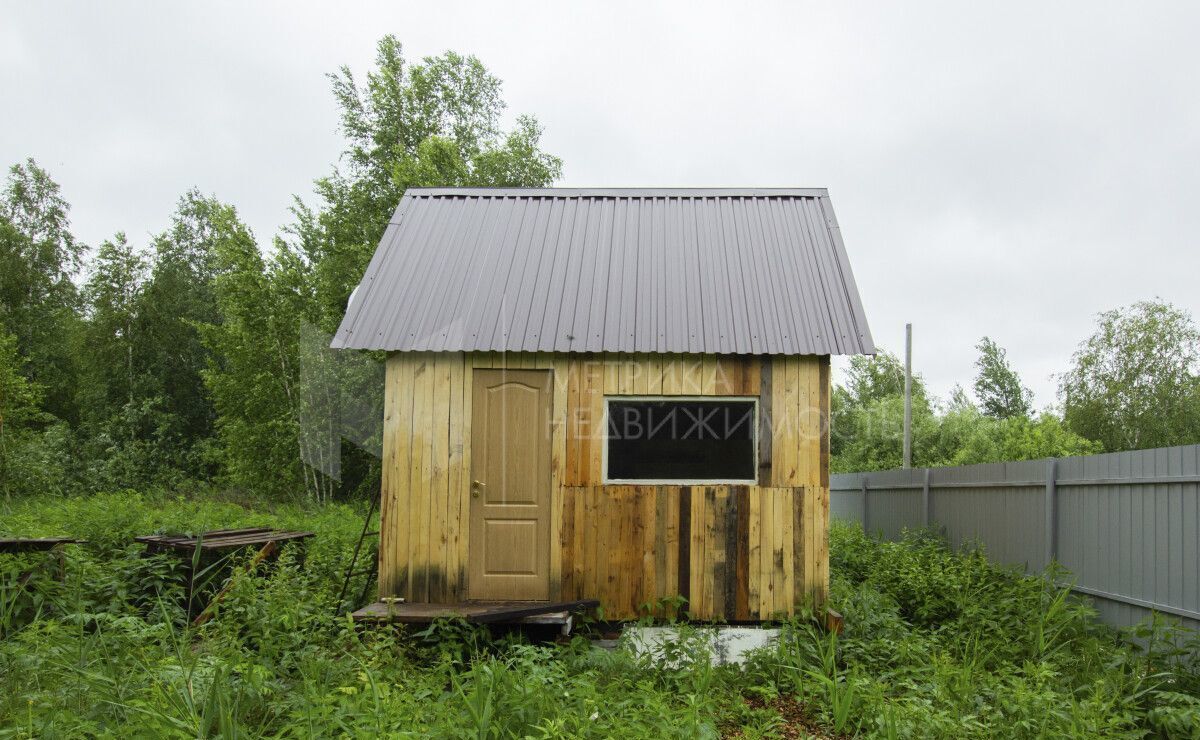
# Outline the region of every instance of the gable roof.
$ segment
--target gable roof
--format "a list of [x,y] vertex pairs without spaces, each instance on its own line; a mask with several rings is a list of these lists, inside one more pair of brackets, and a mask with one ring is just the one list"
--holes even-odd
[[403,196],[350,303],[332,347],[393,350],[803,354],[864,354],[875,350],[826,189],[566,189],[410,188]]

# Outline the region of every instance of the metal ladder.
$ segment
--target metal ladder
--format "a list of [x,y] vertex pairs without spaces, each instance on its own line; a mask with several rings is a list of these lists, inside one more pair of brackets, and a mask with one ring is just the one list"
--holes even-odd
[[341,616],[345,603],[345,598],[350,589],[353,579],[358,576],[367,576],[364,580],[358,599],[351,605],[351,609],[364,604],[370,589],[377,579],[378,567],[378,543],[366,566],[359,570],[358,562],[363,550],[364,541],[372,537],[379,538],[380,531],[370,529],[375,513],[379,510],[381,491],[373,497],[350,561],[345,572],[342,585],[335,605],[334,616]]

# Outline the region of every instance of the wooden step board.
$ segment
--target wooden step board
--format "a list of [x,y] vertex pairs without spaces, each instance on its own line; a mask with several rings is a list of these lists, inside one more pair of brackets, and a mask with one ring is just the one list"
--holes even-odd
[[244,528],[210,531],[195,535],[151,535],[134,537],[134,541],[145,544],[152,550],[173,550],[191,552],[198,548],[204,551],[234,549],[249,546],[260,546],[270,543],[277,543],[288,540],[305,539],[315,536],[314,532],[300,531],[285,531],[266,528]]
[[0,538],[0,553],[19,553],[52,550],[62,545],[76,543],[83,543],[83,540],[65,537],[51,537],[47,538]]
[[443,617],[460,617],[471,623],[488,624],[517,623],[531,617],[559,612],[569,614],[582,612],[597,608],[600,602],[594,598],[561,602],[497,601],[474,601],[449,604],[415,603],[389,603],[377,602],[353,612],[352,616],[355,620],[389,623],[426,624]]

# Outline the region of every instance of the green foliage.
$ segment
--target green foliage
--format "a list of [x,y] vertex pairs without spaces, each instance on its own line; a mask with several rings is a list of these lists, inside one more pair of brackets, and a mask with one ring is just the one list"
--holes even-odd
[[316,193],[323,207],[315,212],[300,203],[296,208],[297,222],[285,247],[311,268],[316,314],[309,319],[331,334],[343,314],[350,292],[360,279],[384,229],[406,188],[421,186],[546,186],[561,176],[561,161],[540,150],[541,128],[533,117],[519,116],[514,130],[503,134],[499,119],[505,107],[501,94],[501,83],[477,58],[450,52],[412,64],[405,59],[399,41],[390,34],[378,42],[375,68],[367,73],[365,85],[360,86],[348,66],[330,76],[347,146],[342,156],[348,167],[316,182]]
[[997,345],[991,338],[984,336],[976,347],[980,354],[976,362],[978,372],[974,385],[974,389],[984,415],[1000,419],[1007,419],[1019,417],[1028,417],[1032,411],[1032,392],[1022,385],[1019,377],[1008,361],[1005,350]]
[[[859,527],[835,523],[832,528],[831,563],[834,604],[845,615],[845,629],[838,642],[838,672],[851,677],[867,736],[990,737],[999,732],[1007,737],[1141,737],[1175,721],[1171,736],[1188,736],[1200,727],[1187,721],[1197,690],[1194,657],[1167,664],[1150,649],[1135,647],[1095,621],[1091,607],[1055,585],[1059,574],[1029,578],[992,566],[979,551],[952,552],[939,537],[911,532],[902,542],[882,542],[866,536]],[[821,639],[803,624],[792,628],[792,649],[823,665]],[[1142,633],[1143,646],[1179,641],[1157,626]],[[818,695],[829,687],[821,681],[802,681],[795,689]],[[1192,649],[1200,648],[1193,634]]]
[[196,325],[219,323],[219,318],[213,284],[217,269],[216,242],[225,235],[228,205],[191,189],[181,197],[168,229],[154,239],[154,265],[139,308],[142,397],[157,400],[158,406],[171,423],[168,433],[173,441],[171,451],[179,468],[193,477],[209,477],[215,471],[206,463],[203,446],[213,432],[216,415],[213,402],[200,376],[211,360]]
[[946,464],[955,465],[1040,459],[1045,458],[1096,454],[1103,451],[1101,444],[1078,435],[1066,427],[1060,418],[1050,413],[1044,413],[1033,419],[1021,416],[1002,419],[973,418],[970,410],[948,415],[942,420],[942,437],[949,436],[952,427],[960,423],[964,431],[957,444],[946,449]]
[[[904,404],[902,394],[878,399],[859,405],[848,399],[836,389],[833,398],[831,440],[831,468],[833,472],[852,472],[896,468],[902,465]],[[927,401],[914,395],[912,414],[913,436],[913,464],[920,467],[940,464],[929,441],[936,439],[939,421]]]
[[[904,365],[895,355],[884,350],[873,356],[855,356],[850,359],[845,385],[835,387],[831,399],[831,467],[834,472],[851,472],[899,467],[902,463]],[[914,373],[912,385],[912,413],[914,465],[937,464],[926,462],[923,453],[927,446],[917,443],[935,433],[937,421],[921,375]]]
[[[874,402],[903,395],[904,387],[904,365],[898,356],[881,349],[875,356],[851,356],[846,374],[845,388],[849,395],[848,400],[855,405],[868,405]],[[918,373],[914,373],[912,384],[914,407],[920,405],[922,399],[928,401],[923,378]]]
[[165,472],[174,469],[177,461],[171,453],[171,430],[173,419],[163,406],[161,397],[150,395],[146,376],[150,373],[147,355],[150,345],[144,336],[147,328],[144,315],[147,303],[145,290],[150,268],[148,257],[128,242],[124,234],[117,234],[115,238],[102,244],[92,262],[91,272],[83,293],[89,318],[82,330],[84,345],[88,348],[89,362],[82,363],[80,391],[81,421],[80,434],[84,448],[85,476],[91,484],[108,487],[143,486],[161,481]]
[[294,403],[296,322],[282,310],[279,298],[251,233],[238,219],[232,208],[226,207],[215,219],[218,235],[213,241],[217,274],[212,283],[221,322],[200,326],[202,338],[210,353],[209,365],[202,375],[218,412],[217,431],[226,478],[240,487],[277,496],[299,496],[305,491],[305,471],[297,445],[299,435]]
[[82,475],[89,485],[103,488],[168,484],[184,478],[209,478],[213,472],[211,463],[204,459],[216,412],[200,376],[209,358],[196,324],[218,320],[212,284],[216,268],[214,250],[230,207],[190,190],[179,202],[171,227],[155,239],[151,254],[128,243],[123,234],[101,246],[91,264],[91,272],[84,291],[88,319],[81,334],[90,359],[83,366],[79,397],[82,408],[79,435],[85,464]]
[[1078,434],[1101,442],[1107,450],[1115,451],[1194,443],[1200,441],[1200,334],[1188,313],[1163,301],[1144,301],[1099,314],[1096,332],[1081,344],[1072,358],[1072,368],[1062,376],[1059,389],[1067,425]]
[[85,385],[91,393],[83,398],[83,406],[104,416],[108,410],[133,402],[138,394],[137,377],[139,368],[135,366],[135,353],[140,349],[135,325],[148,268],[147,259],[128,242],[124,234],[117,234],[115,238],[102,244],[91,264],[91,274],[85,286],[84,296],[90,315],[83,333],[92,360],[85,365],[91,381]]
[[82,491],[90,488],[171,484],[186,478],[209,478],[214,471],[204,459],[214,414],[199,375],[207,359],[194,323],[216,319],[211,289],[213,228],[210,217],[221,205],[192,191],[182,198],[171,229],[158,238],[151,254],[118,235],[100,246],[90,261],[82,292],[73,283],[84,249],[69,233],[66,204],[50,176],[31,162],[12,169],[0,219],[0,260],[6,268],[0,276],[0,317],[17,338],[18,370],[39,389],[38,411],[15,429],[10,423],[6,456],[8,489],[32,492]]
[[[66,583],[59,584],[44,566],[26,586],[17,586],[16,576],[28,563],[0,557],[0,735],[15,737],[113,735],[168,737],[292,735],[532,737],[586,736],[715,737],[726,708],[741,704],[732,673],[689,659],[665,673],[625,652],[593,651],[585,640],[559,647],[535,647],[511,640],[493,640],[477,630],[444,625],[422,640],[388,629],[358,630],[330,614],[341,571],[361,524],[361,513],[339,505],[310,508],[273,506],[270,514],[236,504],[123,492],[57,501],[22,499],[3,512],[3,534],[71,534],[88,539],[88,545],[69,548]],[[302,562],[289,547],[278,568],[236,578],[214,619],[198,630],[183,626],[175,605],[181,573],[170,557],[144,559],[130,540],[135,534],[251,525],[303,527],[316,531]]]
[[[7,423],[0,426],[0,485],[4,492],[83,492],[98,488],[177,486],[189,480],[216,480],[269,496],[323,501],[376,489],[382,410],[381,358],[333,357],[327,345],[401,195],[408,187],[468,185],[545,186],[561,175],[561,161],[540,149],[541,128],[534,118],[519,115],[506,131],[500,81],[476,58],[449,52],[411,64],[393,36],[378,43],[376,63],[361,86],[347,67],[330,76],[346,140],[340,168],[315,182],[316,205],[296,201],[294,225],[265,252],[229,205],[191,189],[181,197],[168,227],[145,248],[118,234],[93,252],[81,291],[75,286],[87,249],[70,234],[67,204],[54,180],[31,160],[12,167],[0,193],[0,336],[15,338],[15,349],[3,356]],[[26,388],[37,397],[33,408],[23,401]]]
[[[448,620],[416,634],[388,628],[358,629],[330,614],[342,567],[359,531],[361,513],[345,506],[247,508],[246,503],[123,492],[81,498],[16,500],[0,511],[0,534],[80,536],[89,544],[68,548],[65,581],[56,580],[52,558],[0,556],[0,736],[196,737],[201,736],[676,737],[762,737],[857,734],[866,737],[1190,737],[1196,733],[1200,671],[1186,654],[1200,644],[1157,621],[1140,627],[1138,648],[1094,621],[1090,608],[1047,580],[994,568],[977,552],[955,553],[936,537],[919,532],[896,544],[873,540],[856,527],[834,524],[831,555],[834,606],[847,617],[841,636],[827,635],[802,618],[784,624],[779,642],[753,655],[745,667],[711,665],[711,646],[701,629],[679,622],[677,635],[653,651],[601,650],[580,636],[565,645],[535,645]],[[236,575],[213,620],[198,628],[187,627],[179,604],[184,565],[173,556],[144,557],[130,539],[137,534],[252,525],[308,528],[318,532],[302,558],[289,546],[277,567]]]
[[[960,387],[955,387],[948,407],[933,404],[919,375],[914,375],[912,419],[913,429],[913,466],[932,467],[1092,454],[1103,451],[1101,445],[1069,429],[1060,418],[1047,411],[1031,419],[1028,412],[1028,394],[1008,365],[1003,351],[985,337],[981,343],[980,378],[975,387],[986,405],[983,410],[973,404]],[[902,463],[903,429],[903,368],[896,356],[883,352],[874,357],[855,357],[850,364],[845,385],[834,388],[831,407],[831,471],[854,472],[899,468]]]
[[38,409],[41,391],[38,385],[29,381],[21,372],[21,359],[18,353],[16,336],[0,333],[0,440],[6,432],[10,434],[37,419],[40,414]]
[[220,248],[218,275],[213,284],[220,318],[205,325],[203,337],[212,359],[203,377],[217,408],[220,458],[230,482],[253,490],[327,501],[339,491],[373,487],[378,475],[378,461],[360,449],[340,448],[340,425],[372,419],[370,427],[353,429],[353,436],[365,449],[377,444],[382,416],[382,385],[378,362],[335,361],[324,350],[400,198],[407,187],[469,185],[542,186],[560,176],[561,162],[539,150],[540,129],[534,119],[521,116],[512,132],[501,132],[501,84],[477,59],[449,52],[414,65],[404,59],[399,42],[389,35],[379,42],[376,63],[361,87],[347,67],[331,78],[347,146],[341,158],[347,167],[315,182],[319,209],[297,201],[294,224],[266,261],[256,254],[252,237],[235,229]]
[[69,232],[68,206],[57,184],[31,159],[10,168],[8,178],[0,192],[0,330],[15,336],[26,376],[44,389],[43,409],[61,419],[75,422],[77,411],[74,395],[77,367],[72,342],[79,325],[77,288],[72,280],[79,270],[84,249]]
[[21,371],[21,360],[18,354],[16,337],[0,330],[0,495],[7,499],[15,492],[23,492],[19,466],[15,464],[23,448],[28,445],[32,434],[26,427],[39,417],[40,388],[27,380]]

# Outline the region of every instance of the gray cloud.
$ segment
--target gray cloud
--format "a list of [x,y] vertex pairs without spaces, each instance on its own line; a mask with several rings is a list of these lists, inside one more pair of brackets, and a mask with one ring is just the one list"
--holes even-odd
[[1197,294],[1200,175],[1200,56],[1192,39],[1200,11],[1191,4],[835,4],[578,4],[356,4],[352,6],[107,4],[12,3],[6,7],[0,37],[6,115],[0,118],[0,163],[34,155],[63,184],[79,235],[92,245],[121,229],[137,240],[163,228],[177,197],[193,184],[235,204],[264,243],[287,221],[291,194],[308,194],[311,180],[327,172],[341,146],[325,74],[344,62],[365,70],[379,35],[395,32],[413,57],[453,49],[476,54],[503,80],[512,111],[533,113],[546,125],[546,147],[565,159],[565,185],[817,185],[831,188],[876,340],[899,350],[905,320],[916,323],[916,363],[938,394],[972,377],[975,341],[986,333],[1004,345],[1043,405],[1054,400],[1052,372],[1060,371],[1100,310],[1157,295],[1200,313]]

